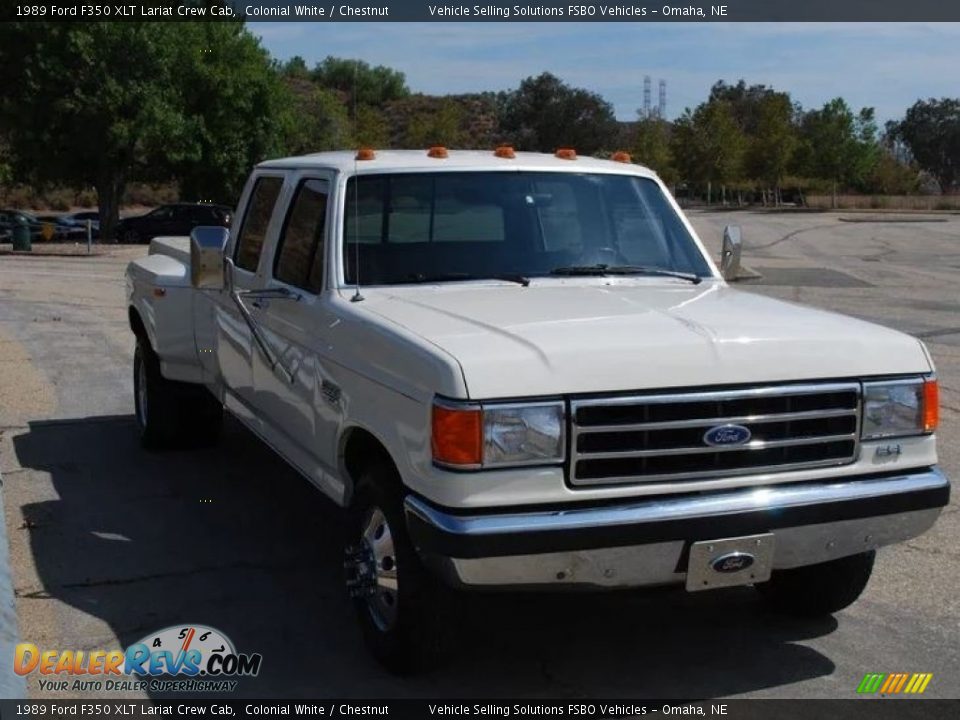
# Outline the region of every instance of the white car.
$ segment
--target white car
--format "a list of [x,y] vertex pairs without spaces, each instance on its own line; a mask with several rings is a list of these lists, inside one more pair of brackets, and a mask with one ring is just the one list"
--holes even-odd
[[[799,614],[830,614],[854,602],[868,582],[876,548],[924,533],[949,499],[949,482],[936,465],[937,383],[931,358],[919,340],[884,327],[743,292],[728,285],[660,179],[619,153],[616,161],[517,152],[503,146],[494,152],[433,150],[336,152],[264,162],[249,176],[232,228],[197,228],[190,238],[159,239],[128,270],[129,319],[137,340],[135,360],[136,415],[145,446],[215,441],[225,407],[348,514],[347,582],[372,651],[390,668],[407,669],[435,660],[449,628],[449,588],[615,588],[678,584],[690,591],[751,584],[778,609]],[[723,266],[731,272],[738,263],[739,232],[725,233]]]

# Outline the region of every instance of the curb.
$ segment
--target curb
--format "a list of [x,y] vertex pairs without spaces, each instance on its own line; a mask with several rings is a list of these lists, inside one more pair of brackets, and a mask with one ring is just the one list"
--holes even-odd
[[14,649],[19,639],[19,634],[9,560],[9,551],[4,510],[2,474],[0,477],[0,699],[21,699],[27,696],[26,683],[24,677],[17,675],[13,672]]

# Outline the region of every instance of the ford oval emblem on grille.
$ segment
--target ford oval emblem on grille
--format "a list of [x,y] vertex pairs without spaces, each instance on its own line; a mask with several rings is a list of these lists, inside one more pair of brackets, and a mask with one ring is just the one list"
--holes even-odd
[[711,446],[731,446],[742,445],[748,442],[751,438],[751,431],[746,427],[740,425],[730,424],[726,424],[711,428],[704,434],[703,439],[704,443]]
[[731,573],[740,571],[748,568],[753,565],[755,560],[753,556],[749,554],[740,552],[733,552],[720,556],[711,562],[711,566],[714,571],[721,573]]

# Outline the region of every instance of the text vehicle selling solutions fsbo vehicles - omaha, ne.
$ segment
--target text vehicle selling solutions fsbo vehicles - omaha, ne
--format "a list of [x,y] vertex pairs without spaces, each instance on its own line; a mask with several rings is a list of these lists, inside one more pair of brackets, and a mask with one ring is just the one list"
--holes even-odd
[[680,584],[690,591],[751,584],[778,610],[809,615],[832,613],[855,601],[868,582],[877,548],[917,536],[930,528],[949,498],[949,482],[937,465],[938,385],[930,355],[919,340],[877,325],[736,290],[726,282],[739,265],[739,230],[727,228],[719,270],[657,175],[618,154],[610,161],[579,157],[570,149],[543,156],[502,147],[490,152],[446,150],[333,152],[266,162],[252,170],[231,228],[200,227],[188,238],[155,238],[148,256],[130,263],[127,274],[129,321],[138,341],[134,363],[136,415],[144,444],[155,448],[215,441],[226,408],[339,506],[347,514],[346,581],[369,647],[387,666],[401,670],[437,659],[447,637],[451,593],[456,589],[588,587],[609,588]]

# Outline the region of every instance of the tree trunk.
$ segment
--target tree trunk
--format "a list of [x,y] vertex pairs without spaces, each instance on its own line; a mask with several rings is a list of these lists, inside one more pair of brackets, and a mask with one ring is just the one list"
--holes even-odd
[[115,237],[115,230],[119,216],[119,208],[125,187],[123,178],[106,174],[100,178],[95,186],[98,198],[98,209],[100,221],[100,242],[117,242],[121,239]]

